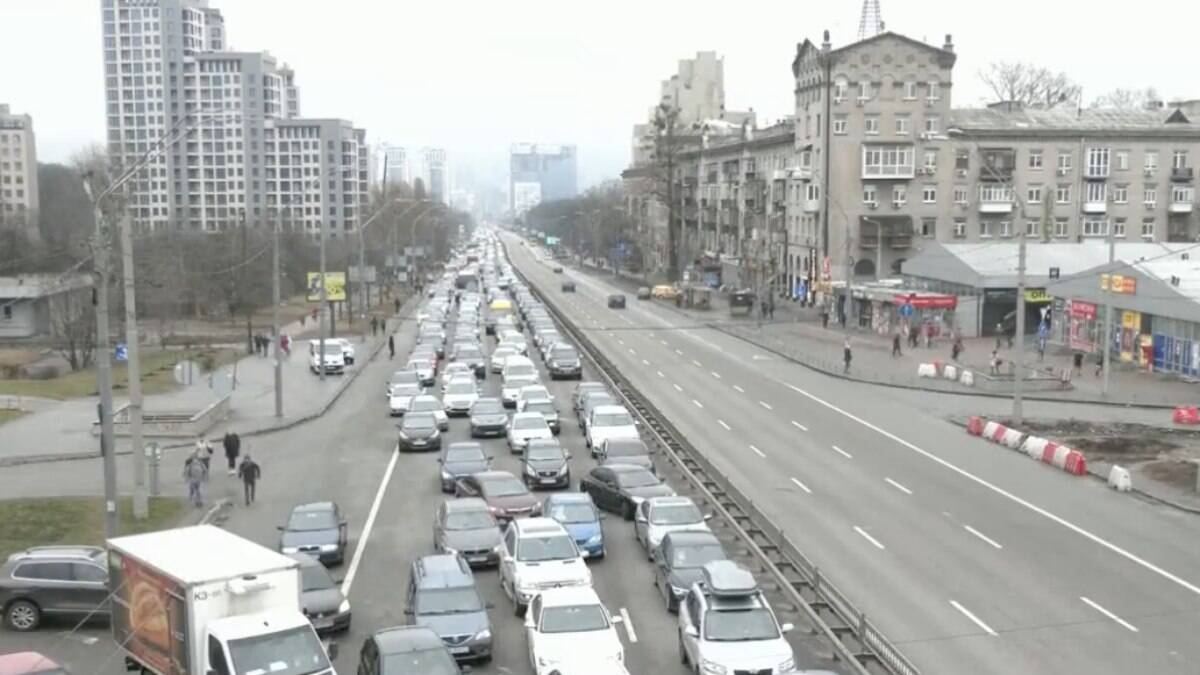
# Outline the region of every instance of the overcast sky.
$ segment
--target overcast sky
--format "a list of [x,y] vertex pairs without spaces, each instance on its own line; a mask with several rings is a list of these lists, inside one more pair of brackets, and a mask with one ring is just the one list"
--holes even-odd
[[[725,58],[726,99],[729,110],[755,108],[762,124],[792,112],[791,62],[797,43],[808,37],[819,43],[822,29],[830,28],[835,47],[855,39],[861,1],[828,2],[768,0],[751,4],[694,0],[512,0],[503,3],[492,0],[213,0],[226,18],[230,45],[237,50],[267,50],[296,68],[304,116],[348,118],[367,129],[370,143],[445,146],[457,163],[504,181],[506,148],[513,142],[575,143],[579,149],[582,186],[616,176],[629,158],[630,129],[655,102],[660,81],[676,71],[676,61],[700,50],[715,50]],[[977,105],[985,95],[976,73],[994,60],[1025,60],[1066,71],[1084,86],[1085,101],[1115,87],[1155,86],[1166,98],[1200,96],[1193,46],[1200,5],[1178,0],[1140,0],[1135,8],[1076,1],[1010,0],[999,4],[940,0],[882,0],[882,13],[888,28],[937,45],[952,32],[959,57],[955,71],[954,105]],[[41,161],[63,161],[77,148],[104,137],[100,0],[0,0],[0,101],[33,115]]]

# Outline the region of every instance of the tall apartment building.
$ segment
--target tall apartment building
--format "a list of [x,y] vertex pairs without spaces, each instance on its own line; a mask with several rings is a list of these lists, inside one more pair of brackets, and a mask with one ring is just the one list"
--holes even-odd
[[394,146],[385,146],[380,153],[382,166],[380,170],[381,178],[384,174],[389,184],[396,184],[403,183],[411,185],[413,172],[408,148]]
[[31,115],[11,113],[9,104],[0,104],[0,227],[18,226],[25,227],[32,234],[37,234],[39,205],[38,169],[35,137]]
[[510,147],[509,208],[514,214],[523,213],[542,201],[571,198],[578,194],[576,146],[570,145],[519,143]]
[[446,150],[441,148],[423,148],[419,154],[419,164],[417,172],[412,179],[420,178],[425,188],[427,198],[448,205],[452,188],[449,161]]
[[[116,168],[131,166],[168,139],[168,146],[130,181],[130,213],[137,228],[152,229],[169,226],[198,231],[215,231],[246,223],[258,225],[277,215],[280,180],[305,183],[315,190],[305,197],[335,235],[353,227],[368,189],[357,165],[366,148],[343,152],[348,121],[300,120],[300,96],[294,72],[265,52],[227,52],[224,19],[206,0],[102,0],[109,157]],[[284,122],[297,121],[309,136],[280,136],[297,133]],[[330,186],[330,173],[339,176]]]

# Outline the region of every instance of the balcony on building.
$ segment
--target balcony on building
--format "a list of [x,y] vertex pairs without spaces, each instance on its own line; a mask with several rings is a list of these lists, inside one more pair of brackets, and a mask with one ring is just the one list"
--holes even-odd
[[979,179],[983,182],[1011,182],[1013,176],[1016,160],[1016,151],[1011,148],[986,148],[981,150],[982,160],[979,172]]
[[1083,214],[1104,214],[1107,210],[1107,202],[1103,200],[1097,201],[1084,201],[1082,207]]
[[909,144],[865,144],[862,148],[862,180],[912,180],[915,176],[914,151],[913,146]]
[[874,249],[882,242],[892,249],[906,249],[911,248],[913,242],[914,230],[912,218],[906,215],[894,215],[878,216],[874,214],[870,216],[860,216],[860,247],[864,249]]
[[1174,182],[1191,182],[1193,179],[1193,168],[1189,167],[1177,167],[1171,169],[1171,180]]
[[804,212],[809,213],[817,213],[820,209],[820,199],[806,199],[803,203],[803,208]]
[[1168,208],[1168,212],[1172,214],[1189,214],[1193,212],[1193,203],[1189,201],[1180,201],[1178,202],[1171,202]]
[[1013,212],[1013,193],[1011,187],[1003,184],[994,184],[990,185],[981,185],[979,189],[979,212],[986,214],[1007,214]]

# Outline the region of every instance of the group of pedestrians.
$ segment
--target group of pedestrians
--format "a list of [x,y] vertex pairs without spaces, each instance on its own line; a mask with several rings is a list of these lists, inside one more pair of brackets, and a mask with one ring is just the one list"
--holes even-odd
[[[253,342],[255,354],[264,357],[270,356],[270,348],[272,340],[270,336],[260,333],[253,336]],[[285,355],[290,355],[291,337],[285,333],[279,336],[279,349]]]
[[[247,451],[239,464],[238,459],[241,452],[241,440],[238,434],[227,431],[222,440],[229,476],[237,478],[242,482],[246,506],[252,505],[256,495],[256,485],[262,474],[260,466]],[[197,508],[204,507],[204,487],[209,481],[211,473],[211,459],[216,451],[207,439],[200,437],[196,441],[193,451],[185,461],[183,469],[183,477],[187,485],[189,501]]]

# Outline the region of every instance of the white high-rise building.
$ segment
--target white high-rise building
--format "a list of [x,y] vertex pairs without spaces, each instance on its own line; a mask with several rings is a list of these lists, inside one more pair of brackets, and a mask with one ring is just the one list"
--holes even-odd
[[35,136],[33,130],[32,118],[28,115],[12,114],[8,104],[0,104],[0,227],[19,226],[27,228],[30,233],[37,234],[38,228],[39,195]]
[[423,148],[419,154],[420,163],[417,174],[413,179],[420,178],[425,188],[427,198],[434,201],[438,201],[448,205],[452,186],[451,182],[449,162],[446,150],[441,148]]

